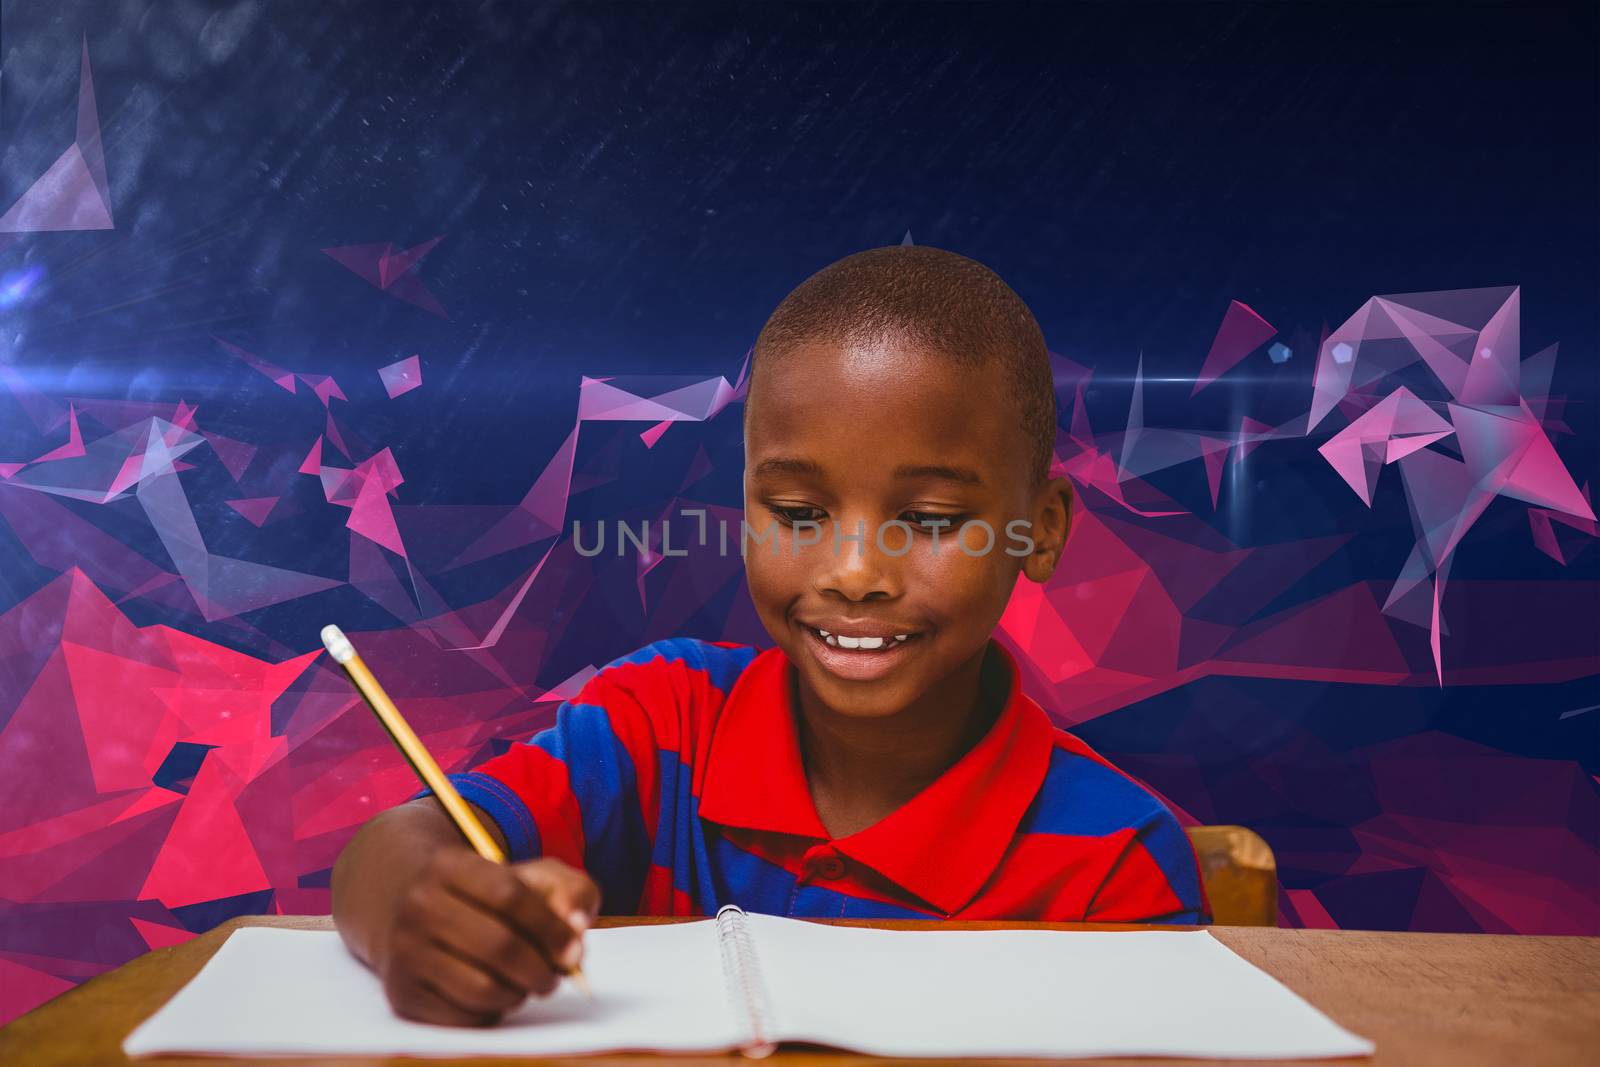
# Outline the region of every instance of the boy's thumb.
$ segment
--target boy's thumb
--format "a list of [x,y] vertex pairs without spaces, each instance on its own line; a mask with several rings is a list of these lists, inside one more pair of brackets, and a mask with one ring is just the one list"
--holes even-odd
[[524,883],[541,894],[555,913],[580,932],[592,925],[599,911],[601,899],[598,885],[584,872],[552,856],[518,864],[517,873]]

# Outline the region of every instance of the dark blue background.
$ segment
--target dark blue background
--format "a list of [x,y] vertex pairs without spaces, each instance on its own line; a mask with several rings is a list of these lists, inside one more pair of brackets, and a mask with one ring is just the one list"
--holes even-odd
[[[1230,298],[1246,301],[1282,331],[1340,321],[1374,293],[1522,284],[1526,353],[1560,340],[1559,384],[1593,401],[1597,217],[1596,30],[1590,5],[1376,4],[843,5],[302,3],[193,5],[12,0],[4,5],[3,190],[17,196],[70,139],[80,33],[90,38],[121,248],[53,274],[53,299],[27,311],[19,360],[76,365],[76,384],[120,385],[152,396],[251,379],[206,339],[217,332],[293,369],[362,373],[416,350],[454,404],[430,411],[437,432],[409,435],[399,452],[411,502],[513,500],[566,432],[577,383],[571,371],[732,373],[768,312],[800,279],[843,254],[903,237],[959,251],[991,265],[1031,304],[1053,348],[1112,377],[1129,375],[1141,349],[1154,376],[1193,374]],[[399,301],[374,309],[364,285],[319,255],[319,246],[390,240],[402,247],[445,233],[422,273],[452,315],[438,322]],[[59,265],[103,246],[107,234],[51,235],[24,248]],[[1121,421],[1126,394],[1094,396],[1097,422]],[[1152,424],[1168,414],[1156,389],[1146,410]],[[1303,357],[1275,374],[1308,374]]]

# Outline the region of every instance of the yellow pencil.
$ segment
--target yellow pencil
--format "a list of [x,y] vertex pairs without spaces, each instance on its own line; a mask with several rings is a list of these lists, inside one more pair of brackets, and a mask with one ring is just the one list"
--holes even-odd
[[[336,625],[327,625],[321,632],[323,643],[332,656],[343,668],[353,684],[387,731],[414,770],[440,801],[460,832],[482,857],[503,865],[507,860],[502,850],[449,780],[393,703],[342,631]],[[575,967],[568,973],[587,995],[592,994],[580,967]]]

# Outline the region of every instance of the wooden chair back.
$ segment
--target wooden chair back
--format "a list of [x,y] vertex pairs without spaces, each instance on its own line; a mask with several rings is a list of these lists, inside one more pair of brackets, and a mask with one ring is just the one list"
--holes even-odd
[[1211,905],[1213,922],[1219,925],[1255,926],[1276,926],[1278,913],[1278,886],[1275,859],[1270,846],[1258,835],[1246,827],[1234,825],[1190,826],[1187,831],[1198,858],[1202,880]]

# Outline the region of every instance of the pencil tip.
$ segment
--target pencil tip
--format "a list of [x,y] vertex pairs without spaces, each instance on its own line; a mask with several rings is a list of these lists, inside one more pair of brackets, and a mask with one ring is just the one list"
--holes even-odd
[[579,988],[586,998],[593,999],[593,992],[589,982],[581,967],[575,967],[568,971],[568,976]]

